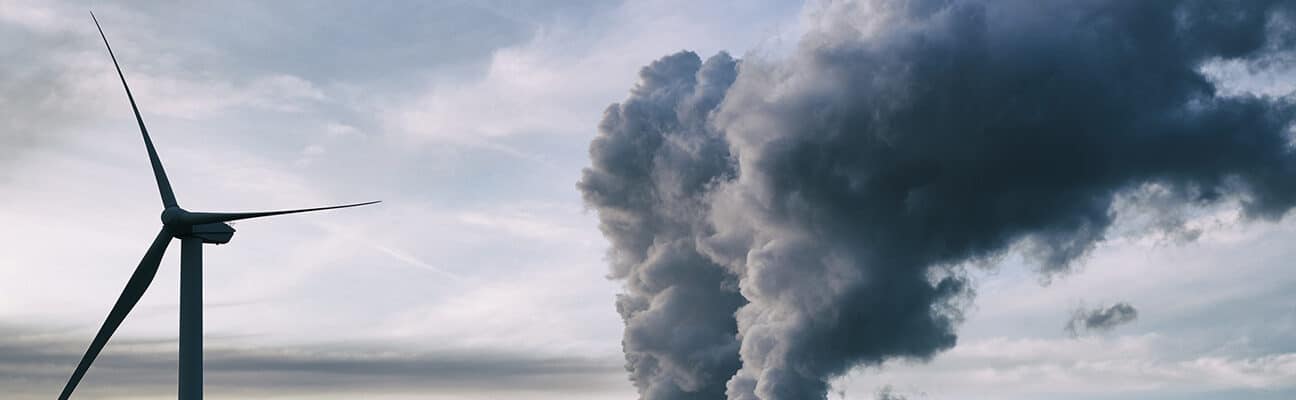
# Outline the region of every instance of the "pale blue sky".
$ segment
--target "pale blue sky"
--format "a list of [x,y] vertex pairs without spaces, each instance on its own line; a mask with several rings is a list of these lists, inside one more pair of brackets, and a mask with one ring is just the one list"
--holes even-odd
[[[622,369],[621,324],[612,302],[620,284],[606,280],[605,243],[574,187],[604,107],[625,97],[640,67],[675,50],[773,57],[796,40],[804,14],[798,1],[573,1],[453,1],[339,5],[316,2],[193,4],[0,0],[0,222],[0,377],[5,398],[48,398],[59,390],[157,228],[157,199],[128,105],[86,10],[93,8],[112,42],[185,208],[201,210],[271,209],[381,199],[382,205],[341,212],[241,223],[231,244],[206,250],[208,398],[628,399],[636,396]],[[1296,275],[1290,271],[1296,222],[1243,224],[1228,207],[1200,211],[1201,239],[1188,245],[1149,237],[1118,238],[1101,245],[1077,272],[1044,285],[1011,255],[995,273],[978,273],[977,297],[955,348],[928,364],[903,363],[855,372],[836,384],[848,399],[870,398],[883,384],[918,399],[1112,399],[1291,398],[1296,391]],[[174,394],[178,256],[174,246],[153,286],[81,385],[78,398],[164,398]],[[1127,301],[1140,308],[1140,320],[1107,333],[1071,338],[1061,329],[1073,308]],[[1291,68],[1252,75],[1216,66],[1242,92],[1273,86],[1253,83],[1294,78]]]

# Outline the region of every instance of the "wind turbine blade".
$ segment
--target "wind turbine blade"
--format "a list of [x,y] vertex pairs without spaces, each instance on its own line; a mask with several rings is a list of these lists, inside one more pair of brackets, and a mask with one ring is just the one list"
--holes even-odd
[[158,235],[148,249],[106,319],[65,386],[59,399],[64,400],[68,399],[75,388],[112,335],[139,300],[149,286],[155,276],[164,253],[172,237],[164,228]]
[[176,207],[177,203],[169,181],[143,121],[139,110],[118,63],[105,35],[96,17],[91,13],[92,17],[107,48],[129,100],[142,135],[162,200],[164,207]]
[[239,220],[272,216],[278,215],[300,213],[326,210],[361,206],[373,204],[381,202],[380,200],[360,203],[312,208],[287,210],[254,212],[228,213],[214,212],[194,212],[188,213],[181,218],[181,222],[188,224],[194,225],[219,222],[227,222]]

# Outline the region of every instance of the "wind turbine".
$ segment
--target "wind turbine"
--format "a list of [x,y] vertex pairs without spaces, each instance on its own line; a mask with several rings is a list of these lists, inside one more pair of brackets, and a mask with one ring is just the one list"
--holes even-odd
[[161,216],[163,227],[147,250],[103,324],[63,389],[59,400],[68,399],[97,356],[154,279],[164,253],[172,239],[181,239],[179,344],[179,368],[178,397],[182,400],[199,400],[202,396],[202,244],[228,244],[235,231],[227,222],[261,217],[368,205],[379,201],[314,208],[257,212],[191,212],[180,207],[119,65],[97,20],[91,13],[120,78],[139,126],[164,207]]

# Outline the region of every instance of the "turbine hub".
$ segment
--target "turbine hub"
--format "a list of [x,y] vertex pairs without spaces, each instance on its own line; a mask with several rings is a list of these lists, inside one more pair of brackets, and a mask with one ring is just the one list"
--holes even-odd
[[235,230],[225,222],[193,223],[192,217],[193,214],[177,206],[173,206],[162,210],[161,219],[167,232],[176,239],[195,238],[202,239],[204,243],[213,244],[223,244],[229,242]]
[[189,214],[187,211],[177,206],[171,206],[173,207],[168,207],[163,210],[160,217],[163,224],[167,226],[175,226],[182,225],[182,221],[185,215]]

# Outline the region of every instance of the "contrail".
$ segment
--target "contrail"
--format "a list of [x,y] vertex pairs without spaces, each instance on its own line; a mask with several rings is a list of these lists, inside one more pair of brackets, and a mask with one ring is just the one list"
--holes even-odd
[[413,267],[429,271],[448,279],[457,285],[470,284],[470,279],[424,261],[407,252],[356,234],[331,223],[320,221],[313,221],[315,225],[332,234],[341,236],[349,241],[360,243],[383,254]]
[[375,243],[368,243],[370,247],[382,253],[407,264],[418,268],[430,271],[449,279],[459,285],[467,283],[468,279],[423,261],[405,252],[383,245]]

